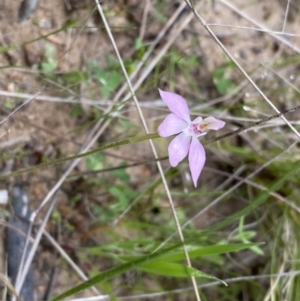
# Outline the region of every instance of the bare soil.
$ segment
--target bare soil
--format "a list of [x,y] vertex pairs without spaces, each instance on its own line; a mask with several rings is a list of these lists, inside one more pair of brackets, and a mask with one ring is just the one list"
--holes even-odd
[[[0,111],[0,115],[2,120],[31,97],[19,98],[4,95],[1,91],[29,93],[33,95],[39,93],[64,99],[74,96],[71,91],[46,77],[40,71],[39,65],[45,60],[45,50],[50,44],[55,50],[54,57],[59,63],[55,73],[62,74],[85,69],[85,59],[95,59],[99,65],[105,66],[105,55],[114,53],[104,29],[92,28],[103,25],[94,10],[93,1],[85,1],[79,5],[74,1],[68,1],[67,8],[62,0],[42,1],[38,9],[28,21],[21,24],[17,22],[20,1],[3,0],[0,5]],[[43,156],[52,159],[75,154],[85,139],[90,127],[80,132],[73,130],[91,120],[92,111],[83,104],[82,108],[89,117],[71,117],[72,105],[61,102],[44,101],[33,99],[10,118],[1,125],[0,134],[1,156],[19,154],[20,159],[13,159],[13,170],[41,163]],[[73,249],[77,247],[101,241],[101,227],[91,231],[90,202],[101,197],[89,194],[80,181],[74,184],[65,184],[59,194],[56,209],[67,223],[74,227],[73,231],[65,231],[65,223],[57,224],[49,222],[47,229],[51,233],[56,234],[56,238],[74,259],[80,261]],[[212,27],[216,34],[247,71],[252,72],[263,62],[276,54],[281,44],[261,32],[223,27]],[[143,6],[139,1],[115,1],[106,5],[108,16],[120,51],[123,57],[130,57],[142,18]],[[183,54],[192,51],[201,57],[203,69],[199,70],[199,83],[217,67],[228,61],[223,52],[215,44],[201,25],[194,19],[181,36],[175,41],[174,46]],[[60,273],[56,278],[55,293],[59,293],[76,284],[78,280],[66,265],[62,265],[51,247],[46,241],[42,241],[38,257],[35,261],[38,299],[43,297],[53,269],[59,264]],[[0,183],[0,189],[5,189],[14,183],[21,183],[26,186],[34,209],[40,203],[65,168],[66,164],[62,166],[54,166],[30,175],[22,175],[6,182]],[[257,5],[247,8],[245,1],[237,0],[235,4],[270,29],[281,31],[283,20],[283,5],[277,1],[258,1]],[[207,23],[213,23],[252,27],[250,23],[218,3],[212,6],[208,2],[203,4],[201,12]],[[150,147],[145,143],[137,146],[134,150],[134,158],[132,159],[132,146],[108,152],[111,162],[117,163],[122,161],[122,157],[131,158],[133,162],[151,158]],[[155,172],[151,164],[130,169],[132,185],[138,187],[147,181],[148,177]],[[233,199],[232,208],[220,207],[218,211],[209,211],[205,217],[195,223],[200,228],[217,219],[227,215],[236,207]],[[151,14],[145,36],[146,41],[151,41],[162,29]],[[288,19],[287,30],[296,32],[299,14],[295,14]],[[79,20],[74,27],[49,35],[55,31],[61,29],[67,21]],[[157,93],[147,89],[142,100],[149,101],[157,98]],[[128,119],[140,126],[140,121],[135,111],[131,110],[127,115]],[[76,206],[70,207],[70,200],[80,192],[83,198]],[[178,73],[178,89],[183,88],[187,85],[187,79]],[[80,86],[80,95],[92,98],[89,90],[84,86]],[[144,112],[149,120],[155,119],[157,113],[151,109]],[[1,158],[1,170],[7,169],[11,160]],[[176,7],[171,3],[165,17],[171,16]],[[232,80],[240,81],[240,74],[232,71]],[[191,44],[196,34],[200,37],[197,47]],[[82,162],[76,171],[83,172],[87,169]],[[155,131],[157,121],[153,120],[150,125],[151,131]],[[123,26],[129,26],[127,31],[116,29]],[[166,155],[165,150],[161,146],[160,155]],[[292,52],[289,48],[283,47],[281,51]],[[295,45],[299,45],[298,40],[291,38]],[[241,100],[247,102],[247,97],[242,95]],[[98,87],[92,87],[96,93]],[[105,134],[109,138],[109,129]],[[5,270],[1,264],[1,272]],[[163,77],[162,84],[167,79]],[[82,29],[85,24],[89,27]]]

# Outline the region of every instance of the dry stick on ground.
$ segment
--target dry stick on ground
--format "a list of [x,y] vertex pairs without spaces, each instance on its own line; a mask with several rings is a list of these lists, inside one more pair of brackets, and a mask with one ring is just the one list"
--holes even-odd
[[[223,96],[219,97],[202,104],[197,105],[192,108],[194,110],[201,110],[212,106],[220,103],[221,102],[231,99],[235,96],[237,97],[235,98],[239,98],[239,95],[242,95],[243,89],[246,88],[249,83],[247,79],[245,79],[235,87],[228,93]],[[261,77],[261,74],[259,74],[259,70],[257,67],[255,71],[254,71],[250,74],[251,78],[256,79]]]
[[[32,122],[26,118],[19,116],[14,116],[15,119],[23,122],[24,124],[42,131],[58,138],[62,140],[63,141],[70,142],[74,144],[79,145],[79,143],[73,138],[69,138],[64,135],[62,135],[48,128],[46,128],[37,124],[33,122]],[[6,114],[10,113],[9,112],[8,110],[4,108],[0,108],[0,110]],[[13,117],[11,112],[10,117]]]
[[[149,134],[149,130],[138,101],[135,95],[135,92],[127,73],[127,72],[112,34],[101,5],[98,0],[95,0],[98,10],[106,29],[108,35],[114,48],[117,57],[124,75],[126,79],[130,92],[134,100],[139,115],[146,133]],[[180,225],[172,198],[165,176],[161,165],[158,160],[157,166],[160,173],[163,184],[169,201],[169,203],[173,216],[177,229],[178,234],[183,245],[183,249],[186,259],[188,267],[192,267],[191,264],[187,249],[184,243],[184,237]],[[201,301],[201,299],[197,288],[197,284],[194,276],[190,276],[193,284],[196,300]],[[157,160],[158,157],[156,149],[152,140],[149,140],[150,145],[154,156]]]
[[[27,98],[34,98],[35,100],[42,101],[46,101],[62,103],[64,102],[69,103],[75,103],[77,104],[81,102],[80,99],[76,100],[76,95],[71,96],[73,97],[65,98],[59,97],[55,97],[48,95],[40,95],[42,94],[35,95],[27,93],[13,92],[0,90],[0,96],[5,96],[24,99]],[[95,100],[83,97],[81,97],[82,102],[86,104],[93,105],[101,105],[106,106],[110,105],[113,101],[101,100]]]
[[[43,233],[46,238],[52,245],[57,251],[61,256],[61,257],[65,259],[66,261],[72,268],[80,278],[81,280],[86,281],[88,280],[88,278],[84,273],[76,264],[70,257],[56,241],[48,232],[44,230],[44,233]],[[105,297],[107,296],[102,296]]]
[[[194,14],[190,13],[183,25],[179,28],[176,31],[172,36],[170,40],[164,48],[160,52],[155,58],[154,61],[157,62],[167,50],[174,41],[176,38],[188,23],[191,19],[193,15]],[[165,33],[170,26],[171,26],[170,22],[171,20],[175,21],[176,17],[182,10],[182,5],[184,8],[185,4],[183,3],[176,11],[172,17],[170,19],[168,23],[168,27],[167,24],[164,29],[160,32],[159,36],[160,38],[163,36],[163,32]],[[156,65],[152,63],[150,69],[148,66],[142,77],[145,79],[155,66]],[[149,50],[154,49],[154,47],[158,42],[161,39],[156,38]],[[97,128],[98,129],[100,125],[102,120],[100,120],[91,132],[91,133],[95,133]],[[142,83],[141,79],[138,84],[134,85],[137,90]],[[151,52],[148,51],[143,58],[144,59],[148,58]],[[119,98],[115,97],[112,104],[116,103],[117,102]],[[54,101],[58,101],[62,99],[58,98],[52,97]],[[92,140],[91,139],[92,134],[90,134],[90,137],[86,140],[88,141]],[[20,96],[17,94],[12,95],[16,97]],[[127,94],[125,98],[128,98],[130,95]],[[43,100],[47,99],[47,95],[45,98],[45,95]],[[110,109],[114,106],[112,105],[111,104]],[[106,112],[110,112],[108,109]],[[5,93],[10,93],[8,92],[2,92]],[[142,63],[141,65],[138,66],[142,66]],[[104,130],[103,128],[102,131]]]
[[[206,141],[202,142],[202,144],[207,145],[213,142],[219,141],[229,137],[232,136],[236,135],[240,133],[260,125],[267,123],[267,122],[280,117],[281,115],[285,115],[296,111],[300,109],[300,105],[293,108],[285,110],[284,112],[270,116],[266,118],[250,124],[244,127],[242,127],[236,130]],[[74,178],[80,176],[91,174],[95,174],[107,172],[121,169],[133,167],[146,164],[151,163],[158,161],[162,161],[168,159],[168,156],[159,158],[153,159],[151,159],[124,165],[115,167],[109,168],[93,171],[89,171],[77,173],[72,175],[67,178],[69,179]]]
[[282,76],[277,72],[273,69],[267,66],[266,64],[262,63],[262,67],[263,66],[266,68],[281,79],[286,83],[298,93],[300,94],[300,89],[293,84],[284,77]]
[[18,301],[22,301],[22,300],[19,296],[12,284],[9,278],[5,275],[0,272],[0,282],[1,286],[4,285],[5,289],[2,290],[4,291],[2,292],[7,293],[7,289],[11,294],[13,294]]
[[207,26],[211,27],[215,26],[216,27],[220,27],[238,29],[242,29],[244,30],[255,31],[270,34],[282,36],[289,37],[300,37],[300,34],[291,33],[279,31],[274,31],[265,29],[255,28],[256,27],[239,26],[226,24],[212,23],[207,23]]
[[[245,128],[239,130],[242,131],[249,128],[249,127]],[[280,114],[276,114],[279,115],[275,117],[278,117],[282,114],[278,113]],[[257,125],[261,123],[261,122],[258,123],[254,125]],[[269,117],[267,121],[270,120]],[[236,134],[238,133],[234,133],[232,134]],[[289,110],[287,110],[290,111],[291,113],[292,109],[291,111]],[[283,114],[284,114],[284,113],[283,112]],[[265,120],[265,122],[266,122],[266,121]]]
[[[77,165],[81,159],[77,159],[72,161],[67,169],[53,188],[49,192],[40,205],[36,210],[32,212],[26,240],[25,243],[23,255],[20,264],[19,272],[17,278],[15,286],[17,292],[20,292],[21,289],[30,266],[36,251],[44,230],[47,222],[54,207],[56,198],[55,197],[57,192],[67,177],[71,172]],[[32,231],[32,226],[34,222],[37,215],[40,211],[48,202],[52,197],[52,200],[40,227],[36,235],[35,241],[31,248],[31,249],[25,261],[25,252],[28,246],[28,240],[30,235]],[[103,122],[103,119],[99,120],[94,129],[87,139],[85,144],[79,152],[84,152],[91,148],[92,146],[97,140],[102,133],[103,129],[97,130]],[[99,294],[97,289],[93,286],[92,289],[95,293]],[[110,113],[112,106],[106,111]],[[15,301],[14,296],[11,301]]]
[[[239,187],[247,181],[259,173],[269,165],[277,160],[291,149],[298,144],[299,140],[298,140],[293,143],[287,148],[277,155],[265,163],[256,170],[228,190],[220,196],[218,197],[214,200],[207,206],[199,212],[193,216],[190,220],[183,224],[182,227],[183,229],[187,227],[192,221],[199,217],[210,209],[216,205],[222,200],[229,195]],[[167,238],[159,247],[160,248],[162,247],[176,235],[175,231],[174,233]]]
[[[47,219],[48,221],[49,216],[54,204],[52,202],[43,221],[42,225],[38,231],[35,242],[37,242],[33,246],[24,266],[23,272],[17,287],[18,290],[21,287],[28,269],[35,253],[38,243],[41,238],[43,229],[44,229]],[[34,221],[37,214],[41,209],[52,197],[62,184],[68,175],[78,163],[80,159],[73,161],[73,162],[57,183],[49,192],[38,208],[33,213],[31,218],[31,222]],[[109,122],[106,122],[102,128],[97,132],[97,130],[101,124],[102,120],[97,123],[97,124],[91,132],[86,141],[91,141],[83,148],[86,150],[90,148],[101,134],[104,129],[105,129]],[[144,78],[138,82],[135,86],[136,87],[140,85],[146,77],[144,72]],[[154,68],[155,64],[152,64],[151,68]],[[150,68],[146,71],[149,72]],[[183,28],[181,26],[181,31]]]
[[[31,250],[28,257],[20,270],[20,276],[17,282],[16,287],[17,291],[21,289],[26,275],[36,251],[44,229],[47,222],[54,206],[55,200],[54,196],[63,183],[67,177],[79,162],[81,160],[76,158],[70,165],[65,172],[58,181],[55,186],[51,189],[43,200],[40,205],[32,214],[30,221],[32,225],[37,215],[44,206],[49,202],[51,198],[53,199],[48,209],[44,218],[41,226],[38,230],[36,235],[35,242],[32,246]],[[101,135],[109,123],[109,120],[103,123],[103,119],[100,119],[91,131],[80,151],[80,152],[84,152],[91,148],[91,147],[97,140]],[[122,92],[118,94],[118,98],[115,97],[114,101],[106,111],[108,113],[110,113],[114,106],[114,102],[115,104],[121,96]],[[160,38],[168,30],[167,26],[164,33],[160,32]],[[143,81],[139,81],[139,84],[135,84],[136,89]],[[179,14],[181,7],[177,9],[176,14]],[[174,22],[176,18],[172,18],[168,21],[174,20],[172,21]],[[31,232],[31,228],[29,228],[28,237]],[[26,241],[24,250],[29,242]],[[158,43],[159,39],[155,39],[156,43]],[[151,51],[146,54],[150,55]],[[153,49],[155,47],[153,43]],[[154,67],[152,63],[152,68]]]
[[[36,234],[35,241],[32,246],[27,258],[23,265],[22,271],[20,275],[19,280],[16,284],[16,292],[20,291],[27,273],[32,261],[44,231],[47,222],[50,216],[55,204],[55,195],[70,173],[76,167],[81,158],[73,160],[70,165],[58,181],[54,186],[48,193],[40,205],[36,210],[32,212],[30,219],[30,225],[27,237],[31,234],[33,224],[37,215],[44,206],[52,199],[39,229]],[[102,132],[106,127],[108,123],[106,122],[100,130],[96,133],[85,147],[80,152],[84,152],[91,148],[91,147],[98,139],[98,137],[104,132]],[[26,239],[25,246],[24,250],[29,243]],[[102,120],[97,123],[98,127],[101,123]],[[95,293],[98,290],[94,289]]]
[[[237,175],[231,174],[227,172],[222,171],[212,168],[208,167],[204,167],[205,170],[213,171],[214,172],[224,176],[231,177],[240,181],[243,181],[247,184],[263,191],[267,191],[270,190],[266,187],[262,185]],[[270,191],[269,193],[275,198],[284,203],[295,210],[299,213],[300,213],[300,207],[299,207],[290,200],[284,197],[278,193],[276,192]]]
[[[220,197],[218,198],[214,201],[208,206],[203,210],[196,215],[189,221],[182,226],[186,227],[193,219],[198,217],[209,209],[213,206],[217,204],[220,200],[230,193],[232,192],[238,187],[247,179],[248,179],[256,174],[261,171],[264,167],[269,165],[272,162],[278,159],[279,156],[280,156],[298,143],[298,141],[296,141],[288,148],[279,155],[275,157],[273,159],[266,163],[253,173],[246,178],[245,180],[240,182]],[[169,237],[164,243],[164,244],[172,238],[175,234],[175,233]],[[204,24],[203,21],[200,17],[199,21],[205,26],[205,22]],[[299,135],[297,131],[295,131],[292,127],[292,129],[297,135],[299,138]],[[221,43],[221,47],[219,43],[218,43],[221,48],[223,49],[222,45]],[[241,70],[244,75],[245,75],[243,71],[244,70]],[[256,87],[256,86],[253,82],[255,89]],[[226,52],[227,55],[227,49],[225,52]],[[259,93],[263,96],[265,96],[261,94],[262,93]],[[291,127],[289,123],[288,125]],[[257,91],[261,92],[260,90]],[[285,118],[284,121],[286,122]],[[251,82],[252,84],[252,79]]]
[[289,47],[293,50],[299,54],[300,54],[300,49],[293,44],[293,43],[288,40],[284,38],[283,33],[280,35],[264,26],[257,21],[252,18],[245,13],[240,10],[230,3],[225,0],[216,0],[225,6],[229,8],[234,12],[244,19],[248,21],[256,26],[260,29],[268,34],[283,44]]
[[290,109],[288,109],[281,113],[281,112],[277,114],[270,116],[257,122],[251,124],[247,126],[240,128],[236,130],[223,135],[219,136],[208,141],[203,143],[204,144],[208,144],[213,142],[218,141],[231,136],[236,135],[241,132],[248,130],[256,126],[266,123],[271,120],[274,119],[281,117],[289,113],[295,112],[296,111],[300,109],[300,105]]
[[[188,287],[186,288],[182,288],[178,289],[159,292],[151,293],[147,293],[129,296],[116,296],[117,300],[127,301],[130,300],[143,300],[141,299],[151,300],[149,299],[157,300],[157,298],[166,296],[170,298],[170,295],[175,294],[180,294],[189,292],[193,290],[193,287]],[[223,280],[227,283],[232,283],[250,281],[256,281],[264,279],[271,279],[275,277],[285,278],[287,277],[291,278],[300,275],[300,270],[292,272],[285,272],[272,274],[268,274],[249,276],[236,277],[232,278],[227,278]],[[84,297],[86,298],[80,298],[70,299],[67,301],[100,301],[104,300],[100,297]],[[204,284],[198,285],[199,290],[200,289],[217,286],[221,284],[219,281],[213,281]]]
[[7,121],[10,117],[11,117],[18,111],[23,107],[33,100],[37,96],[41,93],[40,92],[38,93],[31,98],[26,101],[15,109],[14,111],[9,113],[8,116],[7,116],[2,120],[0,121],[0,125]]
[[[276,107],[267,97],[251,78],[247,73],[222,43],[213,32],[207,25],[207,24],[198,13],[192,3],[188,0],[184,0],[190,7],[197,19],[200,23],[206,30],[217,44],[228,57],[236,66],[239,70],[246,78],[253,87],[270,106],[278,113],[280,113],[280,112]],[[299,133],[289,122],[283,115],[280,116],[284,121],[297,136],[299,138],[300,138],[300,134]]]
[[[53,210],[56,198],[54,196],[52,202],[49,207],[44,220],[37,234],[35,243],[33,244],[29,254],[25,262],[25,252],[28,246],[28,238],[31,233],[33,224],[37,214],[45,204],[49,201],[52,196],[56,195],[57,192],[69,173],[72,171],[79,162],[79,158],[71,163],[69,167],[61,178],[52,190],[48,194],[36,211],[33,211],[30,220],[30,224],[28,228],[27,238],[25,242],[24,251],[21,260],[15,286],[16,286],[16,291],[20,292],[24,282],[24,280],[29,269],[32,260],[38,246],[39,241],[43,233],[44,228],[52,210]],[[83,146],[79,152],[85,149],[89,149],[96,141],[99,136],[100,136],[102,132],[101,130],[93,137],[96,131],[96,129],[88,138],[85,146]],[[60,60],[56,68],[58,68],[59,63],[63,60],[64,56],[69,52],[67,48],[64,55]],[[97,128],[102,123],[101,119],[97,124],[95,128]],[[98,294],[98,290],[93,287],[91,288]],[[76,39],[76,37],[71,44],[70,48]],[[15,297],[13,297],[11,301],[15,301]],[[77,36],[81,33],[79,32]]]
[[[27,238],[25,242],[24,250],[23,255],[21,259],[19,270],[16,281],[16,291],[19,292],[23,285],[25,278],[30,266],[36,251],[44,229],[52,211],[56,200],[55,196],[60,187],[63,183],[66,178],[69,174],[75,167],[79,163],[80,159],[75,159],[77,160],[72,161],[70,165],[57,183],[47,195],[40,205],[36,210],[32,212],[30,219],[30,224],[28,229]],[[32,247],[26,260],[25,259],[25,252],[28,246],[28,238],[31,233],[33,224],[37,214],[42,208],[52,197],[52,202],[49,207],[42,224],[37,233],[35,242]],[[100,119],[89,136],[79,152],[87,150],[96,142],[98,138],[102,133],[102,129],[98,130],[104,119]],[[59,62],[60,63],[68,52],[68,48]],[[96,294],[99,291],[94,287],[91,288]],[[72,46],[77,37],[76,37],[71,44],[70,47]],[[108,112],[111,110],[112,106],[106,111]],[[14,296],[11,301],[15,301]],[[77,36],[82,32],[80,31]]]
[[[242,127],[234,131],[229,132],[225,134],[204,142],[201,144],[207,145],[213,142],[219,141],[242,132],[258,126],[259,125],[264,124],[273,119],[275,119],[283,115],[294,112],[300,109],[300,105],[298,106],[287,110],[281,113],[270,116],[266,118],[250,124],[244,127]],[[65,161],[82,158],[100,151],[97,149],[95,149],[90,151],[81,153],[76,155],[64,158],[61,158],[47,162],[31,167],[17,170],[17,171],[7,174],[0,175],[0,179],[6,177],[19,175],[23,173],[36,171],[37,169],[65,162]],[[104,169],[97,171],[90,171],[73,175],[70,177],[75,177],[79,175],[83,175],[88,174],[104,172],[121,169],[124,168],[137,166],[143,164],[160,161],[167,159],[169,157],[164,157],[160,158],[157,158],[150,160],[139,162],[134,163],[129,165],[110,168]],[[135,142],[139,141],[138,137],[122,140],[122,142],[128,140],[128,143],[136,138]],[[110,144],[119,145],[120,141],[118,141]],[[159,135],[154,133],[149,135],[155,136]],[[155,137],[153,138],[159,138]]]
[[[280,116],[285,122],[293,131],[299,138],[300,136],[296,129],[290,124],[278,110],[270,101],[247,74],[244,70],[236,61],[224,46],[218,39],[214,34],[208,27],[203,19],[199,15],[190,1],[186,0],[185,1],[190,7],[200,23],[201,23],[213,38],[216,42],[226,54],[236,65],[242,73],[259,93],[272,107]],[[227,191],[221,196],[216,199],[205,208],[197,214],[181,227],[184,228],[193,221],[193,220],[201,215],[209,209],[219,203],[224,197],[228,195],[241,185],[246,180],[252,177],[258,173],[272,162],[277,160],[280,156],[289,150],[300,141],[296,141],[285,150],[281,153],[263,165],[255,171],[242,181],[238,183]],[[159,247],[160,248],[166,244],[170,239],[174,237],[175,233],[173,233],[170,237],[163,242]],[[215,141],[215,139],[210,142]]]
[[[187,5],[185,3],[181,3],[181,4],[174,13],[163,28],[156,37],[140,61],[137,65],[132,73],[129,78],[132,80],[137,77],[138,74],[140,70],[145,64],[148,60],[151,54],[154,50],[155,48],[161,40],[166,34],[168,30],[170,30],[171,26],[173,25],[180,14],[184,9]],[[117,93],[115,97],[114,96],[114,100],[120,99],[120,98],[126,90],[127,89],[127,85],[125,82],[124,84]],[[147,68],[145,72],[143,72],[142,77],[145,79],[150,72],[148,72],[148,70],[152,71],[153,67],[152,68],[146,67]],[[143,81],[143,79],[139,84],[135,84],[135,89],[136,91]],[[129,96],[130,98],[130,93],[128,96],[124,97],[126,100]],[[179,31],[177,34],[181,33]]]
[[[191,21],[193,17],[193,13],[189,13],[183,21],[179,24],[178,28],[175,29],[173,33],[172,32],[170,38],[167,42],[160,50],[156,56],[152,58],[150,62],[147,66],[145,70],[139,77],[133,86],[134,90],[137,90],[147,77],[152,71],[156,65],[166,53],[168,50],[176,40],[178,36],[190,22]],[[126,97],[130,97],[130,94],[127,94]],[[204,3],[202,1],[199,5],[199,7],[201,3],[202,4]]]
[[[296,145],[299,141],[296,141],[289,147],[280,154],[276,156],[247,177],[237,184],[224,194],[216,199],[207,207],[201,211],[186,223],[183,226],[184,229],[191,222],[195,219],[202,215],[205,212],[213,206],[214,206],[226,196],[230,194],[232,192],[242,184],[258,173],[267,166],[274,161],[275,161],[283,154],[289,150]],[[259,125],[260,124],[264,123],[272,119],[273,118],[277,118],[284,115],[285,114],[298,110],[300,106],[287,110],[285,112],[276,114],[265,119],[246,127],[238,130],[234,132],[223,135],[226,137],[233,135],[250,128],[250,127]],[[161,246],[163,245],[171,239],[175,234],[174,232]],[[222,137],[217,137],[217,138],[210,141],[210,142],[220,140],[221,138]],[[205,27],[205,24],[201,18],[200,17],[200,21]]]
[[150,7],[150,0],[146,0],[145,2],[143,14],[141,25],[139,36],[140,39],[143,40],[145,33],[146,26],[147,22],[147,19]]

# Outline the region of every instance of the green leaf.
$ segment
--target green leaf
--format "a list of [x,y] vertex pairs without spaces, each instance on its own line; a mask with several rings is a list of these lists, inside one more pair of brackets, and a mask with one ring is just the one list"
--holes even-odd
[[[192,246],[189,251],[189,247],[187,248],[189,253],[190,258],[194,258],[203,256],[221,254],[232,252],[234,252],[252,247],[253,246],[259,245],[260,243],[241,243],[237,244],[231,244],[217,245],[204,247],[196,248]],[[175,252],[170,254],[165,258],[170,261],[174,261],[183,260],[185,257],[183,250],[182,252]]]
[[127,129],[138,129],[139,127],[139,126],[135,124],[131,121],[130,120],[119,117],[117,120],[118,122],[122,127],[122,128]]
[[45,52],[44,57],[48,60],[52,58],[55,54],[55,48],[52,44],[46,43],[45,48]]
[[57,301],[62,300],[72,295],[88,288],[102,282],[117,276],[130,270],[137,268],[141,265],[151,261],[153,261],[159,258],[163,255],[168,253],[173,250],[182,246],[182,244],[180,243],[155,253],[148,255],[144,256],[137,260],[126,263],[111,269],[93,277],[86,281],[78,285],[63,293],[51,300],[52,301]]
[[62,27],[62,29],[67,29],[73,27],[78,21],[78,19],[70,19],[66,21]]
[[89,170],[93,171],[97,170],[101,170],[103,168],[103,164],[105,157],[103,154],[99,153],[96,153],[91,155],[86,158],[86,166]]
[[82,115],[83,111],[81,105],[79,104],[73,104],[72,109],[71,107],[70,114],[69,112],[70,117],[75,118],[80,117],[78,116]]
[[139,38],[136,38],[134,43],[134,47],[136,51],[142,48],[143,47],[143,43],[141,38],[137,37]]
[[[126,169],[115,169],[117,170],[113,170],[112,169],[111,174],[114,176],[118,178],[122,181],[125,182],[129,182],[130,180],[130,176],[127,172]],[[122,162],[117,166],[122,167],[127,166],[127,162],[125,161]]]
[[118,198],[119,204],[118,204],[121,210],[125,210],[128,206],[129,202],[129,200],[124,192],[116,186],[109,188],[109,192],[113,195]]
[[14,105],[15,104],[11,101],[7,100],[4,105],[5,108],[9,110],[13,109]]
[[[189,245],[191,246],[186,246],[188,251],[189,255],[190,258],[194,258],[204,256],[220,254],[238,251],[244,249],[259,245],[261,243],[240,243],[238,244],[227,244],[217,245],[205,247],[199,247],[201,248]],[[178,261],[183,260],[185,259],[185,255],[183,251],[177,251],[179,252],[174,252],[161,256],[161,259],[163,259],[167,261]],[[121,256],[120,258],[127,261],[130,260],[135,260],[140,257],[136,256]]]
[[41,69],[46,73],[51,73],[56,69],[58,62],[54,60],[50,60],[46,62],[42,62],[41,65]]
[[161,11],[153,6],[152,8],[152,12],[154,16],[157,20],[158,21],[162,23],[166,23],[168,21],[164,15],[163,15]]
[[225,285],[227,286],[227,284],[223,281],[215,277],[200,271],[196,269],[182,264],[166,262],[162,261],[152,261],[150,262],[142,265],[136,268],[140,270],[164,276],[175,277],[192,277],[190,276],[199,277],[213,279],[219,281]]
[[[231,241],[243,241],[244,243],[248,243],[250,239],[254,238],[257,234],[256,231],[246,231],[244,232],[240,232],[230,238]],[[245,241],[246,240],[248,241]]]
[[153,238],[149,237],[143,237],[139,238],[133,238],[132,240],[128,240],[122,241],[119,240],[115,242],[107,244],[102,244],[98,246],[84,248],[84,250],[93,255],[97,255],[101,254],[106,251],[109,253],[114,253],[121,250],[124,251],[137,251],[139,250],[145,252],[150,252],[158,247],[161,243],[161,241],[155,241]]
[[225,73],[226,69],[232,68],[232,66],[229,62],[228,64],[225,64],[218,67],[212,72],[213,77],[213,81],[216,86],[217,89],[220,94],[225,94],[231,89],[234,87],[234,84],[231,79],[227,78],[226,79]]
[[104,97],[107,98],[109,97],[110,93],[109,89],[107,85],[103,85],[101,88],[101,92]]
[[121,77],[120,73],[117,72],[117,71],[113,71],[109,73],[109,79],[107,83],[109,90],[112,91],[117,87],[118,87],[121,81]]
[[229,79],[225,78],[214,78],[213,80],[219,93],[223,95],[227,93],[233,86],[233,82]]
[[87,74],[84,72],[80,71],[76,70],[78,71],[73,71],[66,73],[62,74],[61,76],[64,81],[69,85],[76,85],[87,80],[88,78]]

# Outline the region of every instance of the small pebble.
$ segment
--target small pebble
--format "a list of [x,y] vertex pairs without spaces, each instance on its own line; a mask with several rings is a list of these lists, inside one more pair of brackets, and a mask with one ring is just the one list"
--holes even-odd
[[7,190],[0,190],[0,204],[5,205],[8,203],[8,194]]

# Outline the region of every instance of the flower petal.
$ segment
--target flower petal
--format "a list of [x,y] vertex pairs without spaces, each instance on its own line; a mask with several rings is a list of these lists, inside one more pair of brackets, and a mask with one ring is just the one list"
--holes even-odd
[[199,116],[195,118],[192,122],[193,123],[195,123],[196,124],[201,122],[202,121],[202,117]]
[[203,120],[203,121],[207,122],[207,129],[214,130],[218,130],[224,127],[225,126],[225,122],[217,119],[213,117],[208,117]]
[[159,135],[162,137],[168,137],[181,132],[188,126],[187,122],[182,119],[178,117],[174,114],[171,114],[167,115],[163,122],[159,125],[158,130]]
[[204,165],[206,160],[206,156],[204,148],[197,138],[193,137],[191,143],[189,153],[189,164],[191,172],[192,177],[195,187],[197,186],[197,182]]
[[177,94],[170,92],[168,92],[158,89],[161,97],[168,107],[170,111],[176,115],[176,116],[181,118],[187,122],[189,123],[191,121],[190,118],[190,113],[188,108],[187,103],[184,98]]
[[178,163],[184,159],[187,155],[189,150],[191,138],[191,136],[188,136],[183,133],[181,133],[173,139],[169,145],[168,149],[170,165],[174,167],[178,165]]

